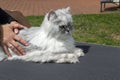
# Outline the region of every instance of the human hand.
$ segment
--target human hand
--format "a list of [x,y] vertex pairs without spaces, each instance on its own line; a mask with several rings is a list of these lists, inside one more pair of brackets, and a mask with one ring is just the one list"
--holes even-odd
[[28,44],[25,40],[15,34],[18,34],[19,33],[19,29],[21,29],[25,27],[23,26],[18,23],[14,21],[9,24],[3,25],[2,24],[2,28],[3,34],[2,32],[3,36],[2,34],[3,37],[1,41],[1,42],[3,49],[7,56],[11,57],[12,56],[9,51],[8,48],[9,48],[14,51],[17,55],[24,55],[25,54],[25,50],[16,42],[18,42],[22,43],[24,45],[28,45]]

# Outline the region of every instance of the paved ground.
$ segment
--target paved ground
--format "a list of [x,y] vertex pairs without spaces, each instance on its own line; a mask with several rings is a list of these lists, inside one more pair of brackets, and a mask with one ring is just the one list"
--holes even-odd
[[[52,9],[64,8],[65,7],[70,6],[72,10],[71,9],[72,14],[82,14],[80,13],[84,14],[89,13],[89,14],[96,13],[100,13],[100,0],[91,0],[93,1],[89,0],[0,0],[0,7],[1,7],[5,9],[14,10],[18,10],[22,12],[25,16],[34,15],[43,15],[47,12]],[[116,5],[108,4],[106,5],[109,6],[114,6]]]
[[98,45],[82,43],[78,43],[77,46],[81,48],[85,52],[85,56],[84,57],[80,57],[80,63],[72,64],[59,64],[49,63],[43,64],[30,62],[16,61],[6,61],[0,62],[0,80],[120,80],[120,48],[118,47],[114,47]]

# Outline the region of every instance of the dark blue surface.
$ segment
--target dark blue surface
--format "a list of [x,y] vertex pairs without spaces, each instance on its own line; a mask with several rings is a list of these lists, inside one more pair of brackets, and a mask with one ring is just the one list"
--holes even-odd
[[107,1],[105,2],[110,2],[111,1],[112,2],[114,0],[99,0],[104,2]]
[[85,53],[85,56],[80,58],[80,63],[74,64],[62,64],[48,63],[44,64],[28,62],[16,61],[10,61],[0,62],[0,80],[120,80],[120,48],[118,47],[114,47],[98,45],[82,43],[78,43],[77,46],[83,49]]

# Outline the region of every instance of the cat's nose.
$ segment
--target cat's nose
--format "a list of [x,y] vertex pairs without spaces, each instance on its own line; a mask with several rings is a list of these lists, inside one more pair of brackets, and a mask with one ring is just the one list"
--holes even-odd
[[67,30],[65,31],[70,32],[70,29],[68,28],[65,29]]
[[67,30],[65,30],[69,33],[71,31]]
[[66,29],[66,33],[70,33],[70,30],[68,29]]

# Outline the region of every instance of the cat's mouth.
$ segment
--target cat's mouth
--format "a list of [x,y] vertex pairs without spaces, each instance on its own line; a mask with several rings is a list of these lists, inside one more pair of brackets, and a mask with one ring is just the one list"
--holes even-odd
[[60,33],[70,33],[72,29],[71,29],[69,25],[62,25],[58,27],[60,28],[58,29],[62,32]]

